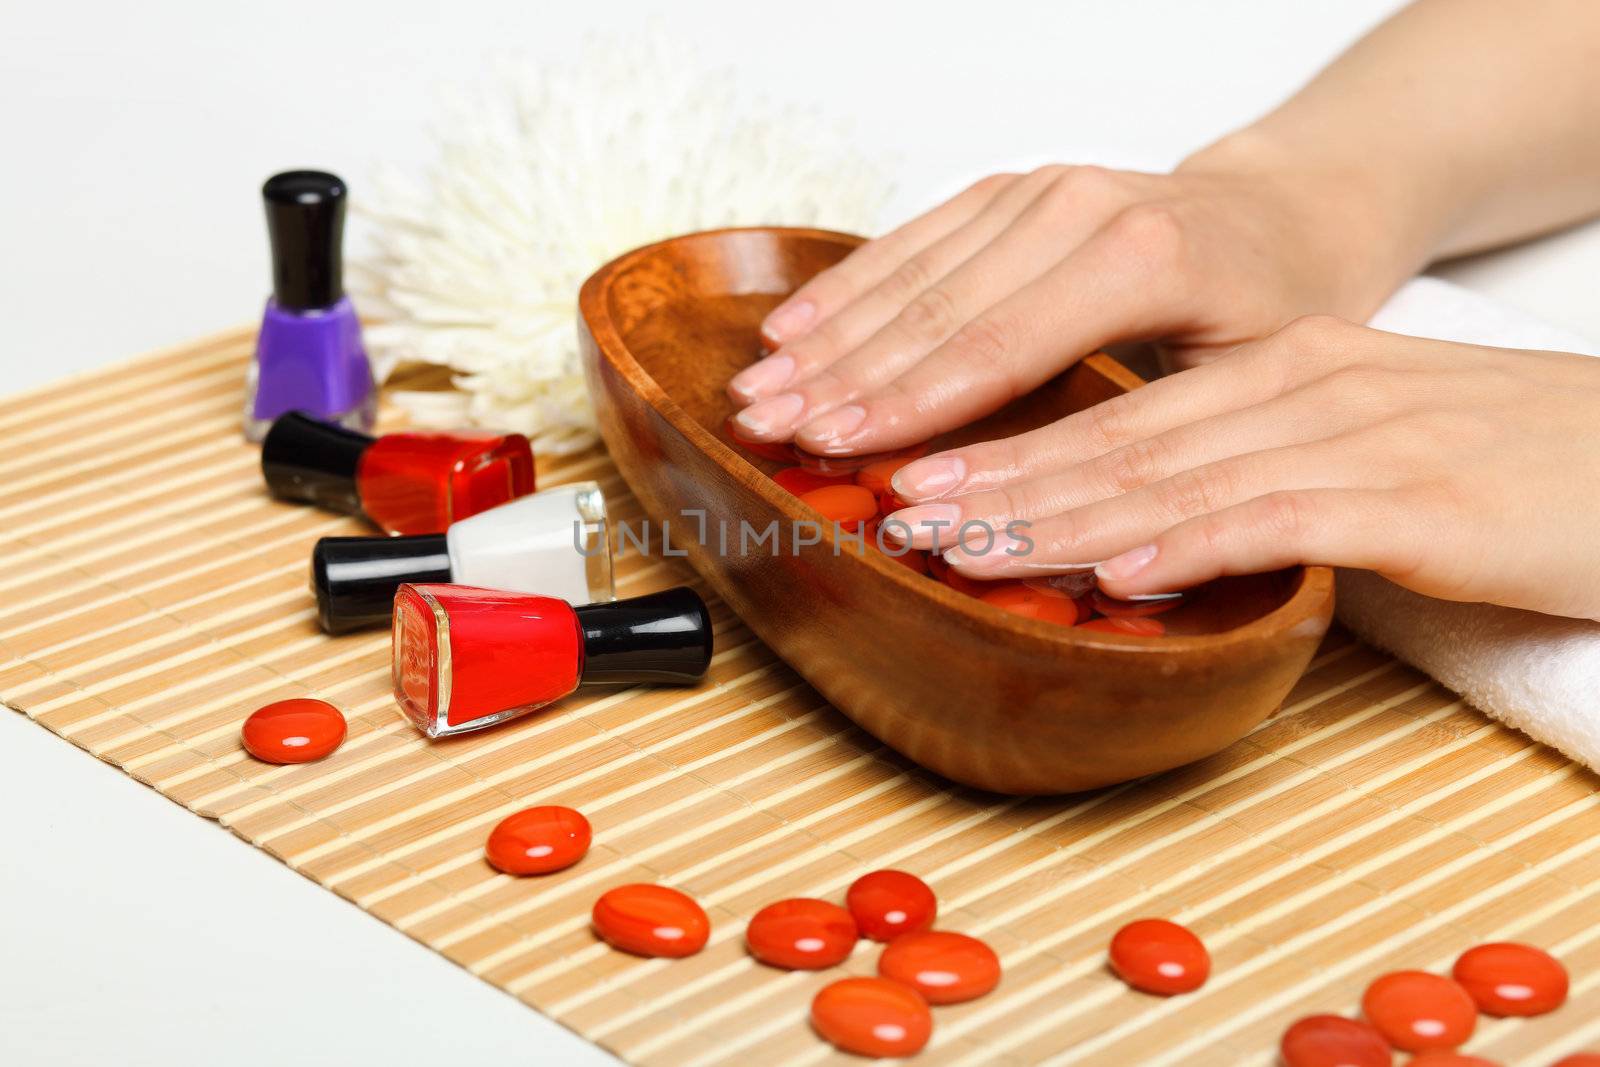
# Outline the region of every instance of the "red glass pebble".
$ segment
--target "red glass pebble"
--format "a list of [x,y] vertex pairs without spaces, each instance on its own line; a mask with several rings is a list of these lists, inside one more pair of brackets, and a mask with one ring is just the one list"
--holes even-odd
[[1210,956],[1200,939],[1185,927],[1162,919],[1145,919],[1130,923],[1115,933],[1110,946],[1110,960],[1113,970],[1128,984],[1143,991],[1163,995],[1187,993],[1200,988],[1210,975]]
[[846,892],[846,905],[854,918],[861,935],[877,941],[888,941],[900,935],[922,930],[932,925],[937,913],[937,900],[932,890],[920,879],[906,872],[886,869],[871,872],[856,880]]
[[992,583],[996,586],[983,592],[980,599],[1007,612],[1025,617],[1071,627],[1079,620],[1077,604],[1070,598],[1052,593],[1045,593],[1019,582]]
[[923,1049],[932,1033],[932,1015],[924,998],[914,989],[886,979],[857,977],[843,979],[826,986],[815,995],[811,1008],[811,1024],[823,1038],[844,1051],[871,1057],[897,1057],[911,1055]]
[[642,956],[681,958],[692,955],[704,947],[710,934],[709,918],[697,902],[678,890],[656,884],[630,884],[609,890],[596,901],[592,911],[592,923],[599,936],[618,949]]
[[1498,1062],[1481,1057],[1448,1050],[1429,1050],[1421,1053],[1411,1058],[1405,1067],[1502,1067]]
[[1280,1043],[1280,1054],[1285,1067],[1391,1067],[1393,1056],[1391,1047],[1377,1030],[1366,1022],[1333,1015],[1317,1015],[1298,1020],[1285,1031]]
[[1100,617],[1079,624],[1078,629],[1117,634],[1128,634],[1138,636],[1163,636],[1166,632],[1166,627],[1159,619],[1140,617]]
[[802,494],[799,499],[822,514],[827,521],[839,524],[841,528],[854,531],[877,516],[876,498],[869,491],[858,486],[841,484],[822,487]]
[[1464,988],[1450,979],[1422,971],[1400,971],[1381,976],[1368,986],[1362,998],[1362,1013],[1395,1047],[1414,1052],[1430,1049],[1454,1049],[1470,1038],[1476,1026],[1477,1007]]
[[502,872],[514,875],[544,874],[564,869],[578,862],[589,851],[592,835],[590,824],[582,814],[568,806],[535,806],[515,813],[502,820],[489,835],[486,847],[487,860]]
[[340,711],[329,702],[307,698],[293,698],[269,704],[252,713],[243,724],[241,738],[244,749],[257,759],[276,764],[294,764],[312,762],[326,757],[341,745],[347,734],[346,720]]
[[1562,964],[1549,954],[1533,946],[1509,942],[1483,944],[1467,950],[1455,963],[1452,976],[1466,991],[1482,1012],[1497,1016],[1533,1016],[1553,1011],[1566,1001],[1569,983],[1568,975]]
[[1569,1055],[1551,1066],[1553,1067],[1600,1067],[1600,1053],[1580,1052]]
[[915,458],[907,455],[898,455],[878,460],[859,469],[855,476],[857,484],[878,495],[891,494],[891,479],[897,471],[911,462]]
[[792,898],[763,907],[752,917],[745,934],[751,955],[768,964],[789,969],[819,969],[837,965],[849,957],[858,939],[856,923],[848,910],[830,902],[809,898]]
[[993,990],[1001,979],[1001,965],[996,952],[981,940],[955,932],[926,930],[900,936],[887,944],[880,956],[878,969],[881,976],[914,988],[931,1004],[953,1004],[977,998]]
[[788,467],[774,473],[772,477],[774,482],[792,494],[799,496],[810,491],[832,485],[848,485],[854,483],[851,475],[823,475],[798,467]]

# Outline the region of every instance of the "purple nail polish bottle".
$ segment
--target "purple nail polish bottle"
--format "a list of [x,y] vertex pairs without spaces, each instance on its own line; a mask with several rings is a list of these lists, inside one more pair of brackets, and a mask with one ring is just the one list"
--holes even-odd
[[376,410],[376,394],[356,312],[342,288],[342,237],[347,188],[337,176],[319,171],[289,171],[272,176],[262,187],[272,251],[274,292],[266,305],[254,359],[249,369],[243,429],[247,440],[260,441],[276,417],[298,410],[318,419],[362,431],[370,430]]

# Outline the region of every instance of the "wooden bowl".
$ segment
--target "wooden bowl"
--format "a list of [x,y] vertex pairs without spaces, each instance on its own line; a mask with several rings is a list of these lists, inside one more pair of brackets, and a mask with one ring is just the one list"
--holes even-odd
[[[1274,712],[1305,668],[1329,623],[1333,604],[1332,572],[1318,566],[1217,582],[1169,615],[1169,636],[1150,638],[1081,631],[1007,614],[848,540],[837,553],[834,537],[797,549],[786,536],[776,556],[768,545],[737,553],[740,519],[759,531],[776,519],[782,532],[817,516],[768,477],[778,467],[730,445],[722,427],[734,408],[723,389],[729,377],[759,355],[758,324],[784,294],[849,252],[861,239],[821,230],[758,228],[693,233],[626,253],[591,276],[581,290],[582,343],[589,386],[609,454],[652,518],[671,521],[676,547],[761,639],[846,715],[906,756],[957,782],[1004,793],[1045,794],[1089,789],[1172,768],[1224,749]],[[1019,432],[1136,387],[1141,379],[1097,353],[997,414],[939,443]],[[706,544],[698,543],[698,522],[678,516],[699,509],[709,515]],[[718,549],[717,520],[730,523],[730,551]]]

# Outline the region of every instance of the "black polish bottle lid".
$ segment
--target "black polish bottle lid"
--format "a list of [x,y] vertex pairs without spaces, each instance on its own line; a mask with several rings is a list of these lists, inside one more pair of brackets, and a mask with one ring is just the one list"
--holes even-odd
[[712,656],[712,626],[708,609],[699,595],[685,586],[643,596],[574,608],[583,635],[584,655],[580,684],[692,684],[703,678]]
[[450,583],[451,568],[446,537],[443,533],[395,537],[324,537],[315,544],[312,557],[312,587],[317,600],[319,623],[327,633],[338,634],[390,623],[396,591],[404,583]]
[[275,419],[262,442],[261,463],[263,476],[270,491],[279,498],[309,503],[350,514],[359,514],[362,509],[357,482],[357,473],[362,456],[375,439],[371,436],[318,420],[299,412],[290,412]]
[[342,235],[346,206],[346,185],[334,174],[310,170],[295,170],[272,175],[262,187],[273,259],[274,297],[280,308],[296,311],[320,310],[333,306],[344,294],[342,283]]

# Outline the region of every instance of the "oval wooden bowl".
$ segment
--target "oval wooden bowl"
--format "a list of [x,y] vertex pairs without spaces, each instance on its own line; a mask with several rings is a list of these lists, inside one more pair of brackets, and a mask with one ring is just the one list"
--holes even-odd
[[[1274,712],[1304,669],[1332,618],[1333,582],[1328,568],[1303,568],[1219,583],[1169,617],[1176,635],[1148,638],[1079,631],[1007,614],[849,542],[836,555],[833,537],[796,550],[787,536],[777,556],[767,546],[739,556],[736,524],[747,519],[758,531],[775,519],[783,531],[816,515],[768,478],[776,466],[731,447],[721,430],[733,407],[723,391],[728,377],[758,356],[758,324],[784,294],[858,245],[860,238],[820,230],[759,228],[694,233],[629,252],[596,272],[581,289],[581,335],[588,381],[605,443],[625,479],[653,519],[673,521],[675,546],[760,638],[846,715],[909,758],[960,783],[1009,794],[1046,794],[1089,789],[1171,768],[1224,749]],[[1136,387],[1141,380],[1105,355],[1092,355],[1032,394],[950,440],[1015,433]],[[696,523],[678,515],[706,511],[712,535],[699,545]],[[718,519],[729,521],[733,545],[723,556],[714,533]]]

